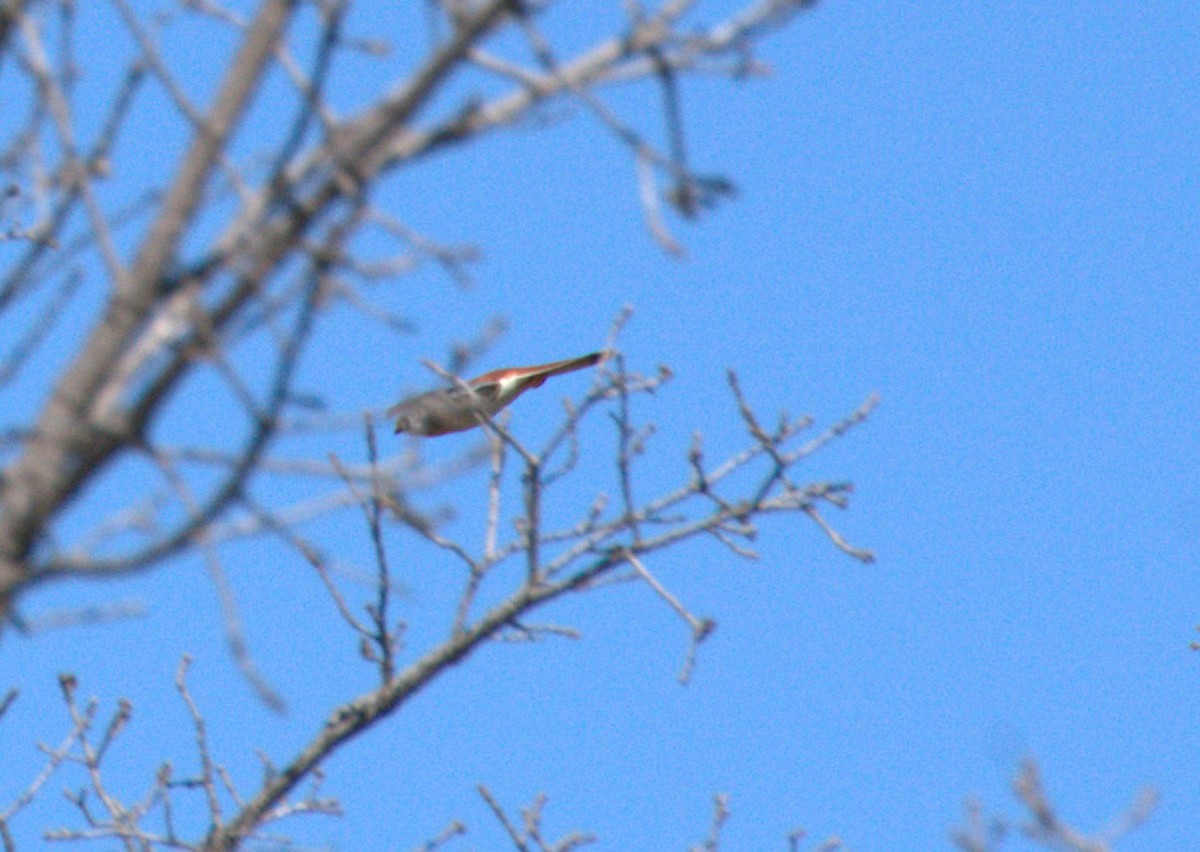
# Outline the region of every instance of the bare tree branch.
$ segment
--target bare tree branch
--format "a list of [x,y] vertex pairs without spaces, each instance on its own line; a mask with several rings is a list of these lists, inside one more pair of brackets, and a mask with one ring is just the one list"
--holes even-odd
[[[733,191],[731,181],[693,167],[682,105],[689,75],[754,73],[753,44],[812,4],[803,0],[753,0],[712,24],[693,19],[699,0],[626,5],[627,24],[618,32],[600,31],[571,56],[558,49],[541,24],[552,0],[432,4],[432,43],[384,91],[357,91],[350,109],[333,81],[347,54],[382,54],[379,42],[358,35],[346,0],[263,0],[246,16],[212,0],[186,0],[150,18],[126,0],[103,5],[130,51],[103,66],[110,84],[95,127],[73,104],[78,68],[74,3],[0,0],[0,60],[29,94],[29,106],[0,136],[0,239],[12,240],[15,261],[0,278],[0,392],[45,370],[45,393],[4,408],[0,431],[0,619],[33,630],[62,620],[24,618],[11,607],[37,584],[152,570],[185,555],[202,557],[221,608],[230,656],[265,703],[280,710],[284,700],[257,667],[233,592],[227,543],[261,535],[282,559],[307,563],[372,673],[373,689],[343,700],[298,752],[279,763],[265,755],[258,789],[240,789],[212,751],[205,715],[187,687],[188,657],[175,681],[193,732],[196,771],[181,774],[165,759],[137,797],[112,788],[103,771],[133,723],[133,704],[122,700],[96,736],[97,700],[79,701],[73,676],[61,682],[72,733],[0,819],[0,839],[12,846],[11,824],[55,772],[77,771],[84,780],[71,789],[78,825],[46,834],[52,840],[101,840],[122,848],[230,849],[261,839],[287,816],[338,812],[338,804],[319,795],[323,764],[342,746],[370,730],[455,665],[489,643],[578,638],[580,629],[545,609],[561,599],[624,583],[644,584],[691,636],[679,678],[686,682],[715,620],[692,613],[661,554],[690,539],[711,540],[736,557],[753,558],[757,519],[781,512],[807,518],[841,550],[866,562],[871,554],[846,542],[820,510],[846,506],[849,484],[798,481],[796,464],[870,415],[874,401],[814,438],[809,417],[764,429],[731,374],[734,403],[749,434],[745,448],[710,467],[698,434],[680,483],[650,498],[643,493],[656,434],[652,423],[636,420],[632,398],[665,389],[670,369],[638,375],[618,353],[537,446],[515,433],[506,417],[481,419],[483,442],[446,462],[427,463],[417,442],[391,453],[376,444],[375,411],[328,411],[325,388],[305,386],[300,362],[336,306],[388,333],[411,334],[417,323],[383,286],[423,264],[434,264],[458,285],[470,284],[477,249],[427,236],[372,201],[385,179],[422,159],[529,120],[556,102],[578,110],[629,153],[631,205],[638,195],[653,235],[669,252],[683,252],[672,228]],[[397,537],[458,572],[459,590],[438,641],[413,649],[394,602],[399,593]],[[176,168],[128,191],[145,141],[128,137],[147,90],[167,103],[160,116],[180,137]],[[185,77],[168,48],[171,25],[183,20],[213,28],[239,45],[208,81]],[[512,819],[480,788],[516,848],[570,850],[593,842],[590,834],[544,837],[542,795]],[[302,523],[357,505],[373,566],[360,570]],[[454,508],[434,490],[483,467],[486,504],[478,538],[463,538],[446,523]],[[596,454],[590,425],[615,425],[611,484],[574,509],[557,498]],[[215,440],[170,425],[202,379],[219,389],[228,423]],[[607,97],[605,87],[634,82],[654,88],[664,120],[661,140]],[[504,332],[499,320],[452,349],[436,372],[455,377]],[[364,458],[331,453],[326,436],[365,428]],[[66,365],[45,361],[51,334],[77,337]],[[91,496],[132,468],[139,484],[110,501]],[[184,811],[208,814],[202,838],[181,837]],[[75,624],[128,613],[98,605],[74,613]],[[466,829],[455,821],[426,847],[442,846]],[[276,79],[282,100],[259,104],[258,91]],[[719,800],[710,843],[716,849],[725,806]],[[82,525],[63,521],[74,506],[88,509]],[[630,312],[622,312],[609,334],[611,350]],[[306,483],[284,499],[270,485]],[[386,239],[384,249],[362,250],[367,235]],[[192,92],[214,91],[207,107]],[[100,294],[94,309],[79,294]]]
[[967,801],[967,826],[952,832],[951,837],[957,847],[965,852],[998,852],[1015,828],[1040,847],[1061,852],[1110,852],[1116,843],[1146,821],[1158,801],[1158,792],[1151,787],[1140,791],[1126,811],[1115,819],[1107,829],[1091,837],[1074,828],[1061,818],[1046,794],[1037,763],[1027,758],[1021,764],[1013,780],[1013,792],[1027,812],[1027,819],[1022,823],[996,818],[987,819],[981,805],[975,801]]

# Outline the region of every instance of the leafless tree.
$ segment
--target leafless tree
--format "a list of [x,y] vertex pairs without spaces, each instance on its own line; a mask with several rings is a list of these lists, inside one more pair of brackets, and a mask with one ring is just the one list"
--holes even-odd
[[[873,398],[822,431],[808,417],[763,424],[730,372],[729,397],[747,432],[745,448],[711,464],[698,435],[687,457],[688,475],[673,489],[645,500],[633,486],[653,431],[633,415],[632,399],[658,391],[671,373],[629,369],[619,351],[620,316],[609,334],[610,358],[544,444],[530,447],[508,430],[504,416],[480,424],[487,441],[446,464],[427,463],[416,443],[389,457],[376,447],[378,411],[328,412],[317,389],[299,386],[297,372],[323,324],[340,309],[401,334],[411,325],[378,294],[402,275],[431,262],[459,281],[470,277],[473,247],[442,245],[372,202],[381,184],[435,154],[534,120],[556,106],[583,114],[629,149],[631,193],[641,205],[650,237],[672,254],[683,251],[671,228],[732,194],[731,181],[689,165],[679,102],[681,81],[696,72],[738,78],[763,71],[753,51],[763,37],[793,22],[811,0],[753,0],[714,19],[701,0],[613,3],[620,24],[565,56],[547,33],[560,4],[545,0],[428,0],[423,8],[395,3],[396,30],[422,28],[425,46],[382,91],[355,91],[352,108],[332,81],[342,64],[389,57],[387,41],[357,33],[349,0],[262,0],[256,3],[178,0],[150,14],[129,0],[77,4],[71,0],[0,0],[0,80],[6,103],[0,150],[0,401],[0,610],[9,632],[59,623],[24,611],[24,593],[36,586],[162,569],[186,554],[202,556],[223,603],[230,650],[263,702],[283,706],[246,646],[221,557],[225,544],[250,536],[272,537],[280,558],[307,563],[378,676],[377,688],[338,707],[304,749],[278,766],[267,761],[259,788],[240,791],[209,749],[204,713],[189,693],[185,659],[175,684],[193,722],[199,772],[182,779],[164,762],[144,797],[128,802],[105,783],[105,760],[125,729],[132,708],[122,701],[102,723],[99,703],[81,699],[75,676],[60,678],[70,728],[59,746],[45,748],[45,768],[0,814],[0,839],[12,849],[11,825],[55,773],[70,765],[83,773],[74,825],[46,834],[56,840],[106,839],[127,848],[233,849],[297,812],[337,813],[340,805],[320,792],[322,762],[486,643],[570,632],[570,628],[530,620],[546,604],[620,582],[646,583],[680,618],[693,638],[680,674],[685,680],[714,621],[694,614],[654,573],[652,559],[684,541],[703,537],[748,558],[759,519],[774,512],[804,516],[843,553],[866,562],[872,556],[843,539],[824,514],[847,503],[846,482],[800,482],[797,466],[870,415]],[[404,648],[387,529],[401,528],[461,566],[462,590],[446,638],[424,649]],[[617,433],[612,500],[600,493],[563,525],[545,521],[556,484],[578,471],[581,423],[607,416]],[[308,538],[304,522],[327,513],[358,511],[375,554],[375,574],[366,592],[340,574],[322,542]],[[416,509],[419,494],[483,467],[488,517],[480,542],[451,539],[437,510]],[[181,32],[232,45],[228,62],[203,81],[184,76],[163,46]],[[479,790],[517,849],[571,849],[590,841],[585,834],[549,841],[540,832],[541,799],[526,810],[521,828],[485,788]],[[606,94],[614,84],[640,85],[661,96],[662,141],[611,105]],[[200,442],[186,423],[200,385],[225,395],[228,427]],[[439,371],[456,378],[489,346],[500,329],[491,326],[452,350]],[[110,56],[80,56],[75,45],[84,26],[117,33]],[[321,438],[338,432],[362,435],[360,460],[329,452]],[[175,815],[184,808],[206,812],[208,829],[196,838],[177,832]],[[176,161],[160,175],[143,158],[157,145],[178,146]],[[324,484],[301,498],[271,486],[283,478]],[[66,620],[106,619],[123,613],[100,602]],[[454,822],[425,848],[441,848],[466,829]],[[726,810],[720,799],[707,848],[717,848]],[[17,695],[0,700],[0,722]],[[380,257],[361,248],[390,245]]]
[[[322,761],[485,642],[570,630],[529,621],[535,611],[557,598],[624,581],[646,582],[684,621],[694,638],[681,678],[714,622],[694,615],[651,571],[650,557],[688,539],[704,535],[747,557],[758,517],[778,511],[805,514],[844,552],[868,561],[824,520],[823,507],[844,507],[849,485],[794,480],[795,466],[868,415],[874,399],[822,433],[806,418],[762,426],[730,373],[730,397],[747,428],[747,449],[711,466],[697,436],[680,486],[651,500],[636,500],[633,485],[651,430],[631,415],[630,397],[655,392],[671,374],[630,372],[619,353],[608,361],[544,446],[526,447],[499,420],[480,423],[489,441],[448,464],[430,465],[413,449],[382,459],[376,445],[377,412],[328,413],[316,392],[297,386],[297,369],[323,323],[340,308],[403,334],[411,323],[377,296],[383,287],[423,263],[434,262],[459,281],[469,276],[475,249],[440,245],[372,203],[378,185],[431,155],[536,118],[554,104],[585,114],[629,149],[631,197],[639,198],[651,238],[677,254],[670,218],[696,216],[733,190],[726,178],[694,172],[686,157],[679,99],[680,79],[697,72],[739,77],[761,72],[753,47],[810,3],[784,0],[750,3],[706,24],[702,2],[624,3],[616,31],[596,33],[590,46],[563,57],[547,33],[557,4],[506,0],[428,3],[418,18],[426,43],[399,80],[380,92],[354,91],[356,110],[343,109],[331,81],[342,63],[389,55],[387,42],[357,35],[347,0],[264,0],[245,13],[233,4],[184,1],[149,15],[126,0],[81,9],[71,2],[6,0],[0,8],[0,59],[7,95],[0,228],[7,260],[0,290],[3,481],[0,493],[0,603],[9,629],[35,629],[57,621],[23,612],[22,593],[37,585],[155,570],[188,553],[203,556],[223,602],[231,651],[265,703],[283,706],[246,647],[220,554],[225,543],[249,536],[272,536],[283,558],[307,561],[378,675],[378,689],[340,707],[301,753],[266,772],[261,788],[243,795],[209,752],[204,719],[180,667],[176,686],[194,721],[201,772],[183,783],[165,763],[146,798],[129,804],[104,785],[103,762],[131,714],[123,702],[97,736],[99,705],[78,699],[75,676],[61,678],[71,731],[30,785],[0,816],[0,834],[64,764],[83,767],[91,794],[74,799],[85,826],[52,833],[55,839],[115,838],[128,847],[233,848],[291,813],[337,809],[315,791]],[[401,525],[463,566],[463,588],[447,639],[414,656],[400,653],[404,623],[394,615],[395,582],[384,528]],[[608,413],[617,431],[616,500],[600,495],[569,524],[552,530],[543,519],[551,487],[577,470],[582,420]],[[376,554],[377,574],[364,601],[302,525],[308,518],[358,507]],[[487,466],[488,519],[481,544],[446,537],[437,511],[415,509],[415,496],[481,465]],[[236,46],[211,80],[191,80],[174,68],[167,48],[180,30]],[[607,86],[640,83],[659,93],[666,132],[661,144],[605,101]],[[201,381],[227,394],[229,427],[205,443],[177,424]],[[156,97],[161,138],[178,140],[179,156],[169,172],[149,177],[139,157],[159,142],[134,131]],[[210,822],[205,838],[179,837],[172,817],[185,790],[201,792]],[[102,59],[76,55],[76,41],[84,26],[113,28],[130,48]],[[366,462],[321,451],[319,437],[341,429],[365,434]],[[489,346],[500,329],[489,326],[436,369],[452,379]],[[268,483],[289,477],[322,478],[327,487],[298,501],[281,499]],[[480,604],[479,592],[489,583],[510,586],[499,604]],[[99,603],[67,620],[107,619],[122,613]],[[55,361],[50,341],[76,340],[71,357]],[[87,531],[66,533],[73,510],[87,518]],[[377,257],[358,246],[382,243],[395,249]],[[617,353],[622,315],[612,329],[609,348]],[[411,10],[395,12],[398,27],[413,25]]]

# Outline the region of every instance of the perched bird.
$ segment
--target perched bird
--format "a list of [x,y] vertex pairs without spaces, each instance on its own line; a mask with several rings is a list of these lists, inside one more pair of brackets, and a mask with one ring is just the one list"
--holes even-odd
[[395,432],[427,436],[436,436],[465,430],[482,424],[481,413],[493,417],[527,389],[541,386],[549,377],[582,369],[596,364],[608,357],[609,352],[596,352],[584,356],[535,366],[501,369],[487,373],[469,381],[466,385],[439,389],[413,396],[388,409],[386,416],[396,418]]

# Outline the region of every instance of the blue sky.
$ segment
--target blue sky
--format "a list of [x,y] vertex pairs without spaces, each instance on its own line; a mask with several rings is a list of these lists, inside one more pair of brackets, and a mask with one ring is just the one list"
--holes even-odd
[[[431,380],[421,364],[498,314],[511,326],[481,368],[550,360],[598,348],[621,305],[636,311],[619,344],[635,370],[669,364],[677,378],[636,412],[659,426],[639,488],[646,498],[683,481],[692,431],[703,431],[713,460],[745,443],[723,373],[736,368],[748,397],[765,416],[784,408],[830,424],[877,391],[883,403],[867,423],[811,460],[811,479],[852,479],[857,492],[836,526],[879,559],[866,567],[837,552],[811,524],[785,517],[763,522],[757,563],[738,562],[714,543],[661,554],[649,566],[690,608],[719,622],[686,689],[674,680],[688,640],[685,629],[648,589],[628,585],[550,609],[546,619],[580,628],[583,641],[489,647],[329,763],[325,790],[345,803],[344,819],[308,818],[279,827],[306,847],[412,849],[457,817],[471,829],[455,849],[505,848],[475,786],[484,783],[512,813],[545,791],[547,835],[595,831],[603,849],[682,849],[706,837],[713,793],[731,796],[723,849],[783,849],[789,829],[842,837],[854,851],[946,849],[972,795],[998,816],[1019,814],[1006,785],[1019,759],[1034,755],[1063,817],[1082,830],[1099,830],[1147,784],[1162,790],[1158,811],[1120,850],[1191,849],[1200,805],[1195,714],[1200,657],[1187,649],[1200,618],[1197,366],[1199,362],[1197,144],[1200,9],[1184,3],[825,3],[769,40],[760,52],[775,75],[741,82],[696,78],[682,87],[691,164],[732,178],[740,195],[694,224],[673,223],[688,258],[668,258],[645,233],[629,154],[583,114],[507,132],[433,158],[396,177],[375,200],[425,235],[482,248],[473,290],[458,290],[432,267],[390,284],[378,298],[413,318],[419,333],[402,339],[353,330],[352,317],[337,318],[302,371],[305,385],[345,411],[386,404]],[[371,685],[319,586],[300,560],[251,544],[230,548],[226,562],[261,666],[292,707],[282,721],[254,702],[224,649],[215,595],[198,560],[118,584],[48,589],[26,600],[30,612],[94,600],[142,600],[149,614],[128,624],[4,639],[0,687],[20,686],[23,696],[0,725],[5,771],[0,805],[37,769],[33,741],[56,741],[67,729],[53,674],[72,669],[108,709],[123,695],[135,702],[134,722],[111,771],[129,798],[148,787],[160,759],[192,767],[191,736],[170,682],[182,652],[196,657],[190,684],[207,714],[215,753],[249,787],[257,777],[256,746],[283,763],[313,734],[336,702]],[[401,602],[415,648],[437,636],[456,575],[395,528],[388,539],[408,592]],[[555,510],[571,518],[608,479],[611,428],[600,418],[585,433],[599,457]],[[344,563],[369,568],[371,551],[355,514],[319,528]],[[517,434],[545,434],[538,408],[587,386],[572,376],[520,401],[512,421]],[[479,471],[427,498],[464,505],[453,531],[472,537],[485,476]],[[15,827],[27,840],[45,825],[66,824],[58,779]],[[662,127],[654,96],[633,90],[609,93],[614,109],[650,132]],[[474,439],[453,435],[423,448],[430,459],[450,458]],[[594,29],[567,18],[559,36],[585,45]],[[346,438],[334,450],[361,459],[361,440]],[[398,74],[408,57],[401,51],[380,74]]]

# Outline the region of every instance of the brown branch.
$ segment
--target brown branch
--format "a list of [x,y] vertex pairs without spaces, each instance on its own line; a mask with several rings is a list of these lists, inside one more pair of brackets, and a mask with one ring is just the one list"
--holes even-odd
[[31,580],[41,581],[65,574],[77,576],[110,576],[143,569],[189,545],[228,505],[242,494],[246,481],[255,472],[257,462],[274,436],[279,412],[285,402],[301,351],[311,329],[319,294],[319,273],[313,272],[306,299],[300,305],[294,328],[288,338],[281,356],[265,408],[257,413],[251,434],[238,462],[203,505],[196,507],[183,524],[134,553],[117,559],[50,559]]
[[242,116],[297,0],[269,0],[263,3],[218,92],[214,106],[181,165],[177,181],[166,194],[160,213],[129,272],[117,279],[104,316],[60,378],[33,431],[37,437],[7,472],[8,486],[0,497],[0,616],[15,589],[30,576],[26,558],[53,512],[120,446],[119,432],[95,422],[90,409],[120,356],[158,298],[159,286],[184,230],[202,200],[202,189],[213,165]]
[[699,646],[716,628],[716,622],[710,618],[701,619],[693,616],[679,600],[665,588],[633,553],[626,553],[626,559],[638,574],[688,625],[691,630],[692,639],[684,665],[678,677],[680,682],[686,684],[689,680],[695,664],[695,656]]
[[602,558],[566,582],[532,587],[527,584],[464,631],[451,637],[398,673],[392,681],[339,707],[329,718],[307,747],[266,783],[232,821],[210,833],[205,842],[205,849],[230,849],[252,834],[280,801],[319,764],[352,739],[371,727],[377,720],[391,714],[405,701],[422,690],[446,669],[460,662],[503,628],[524,614],[610,570],[619,562],[613,558]]

